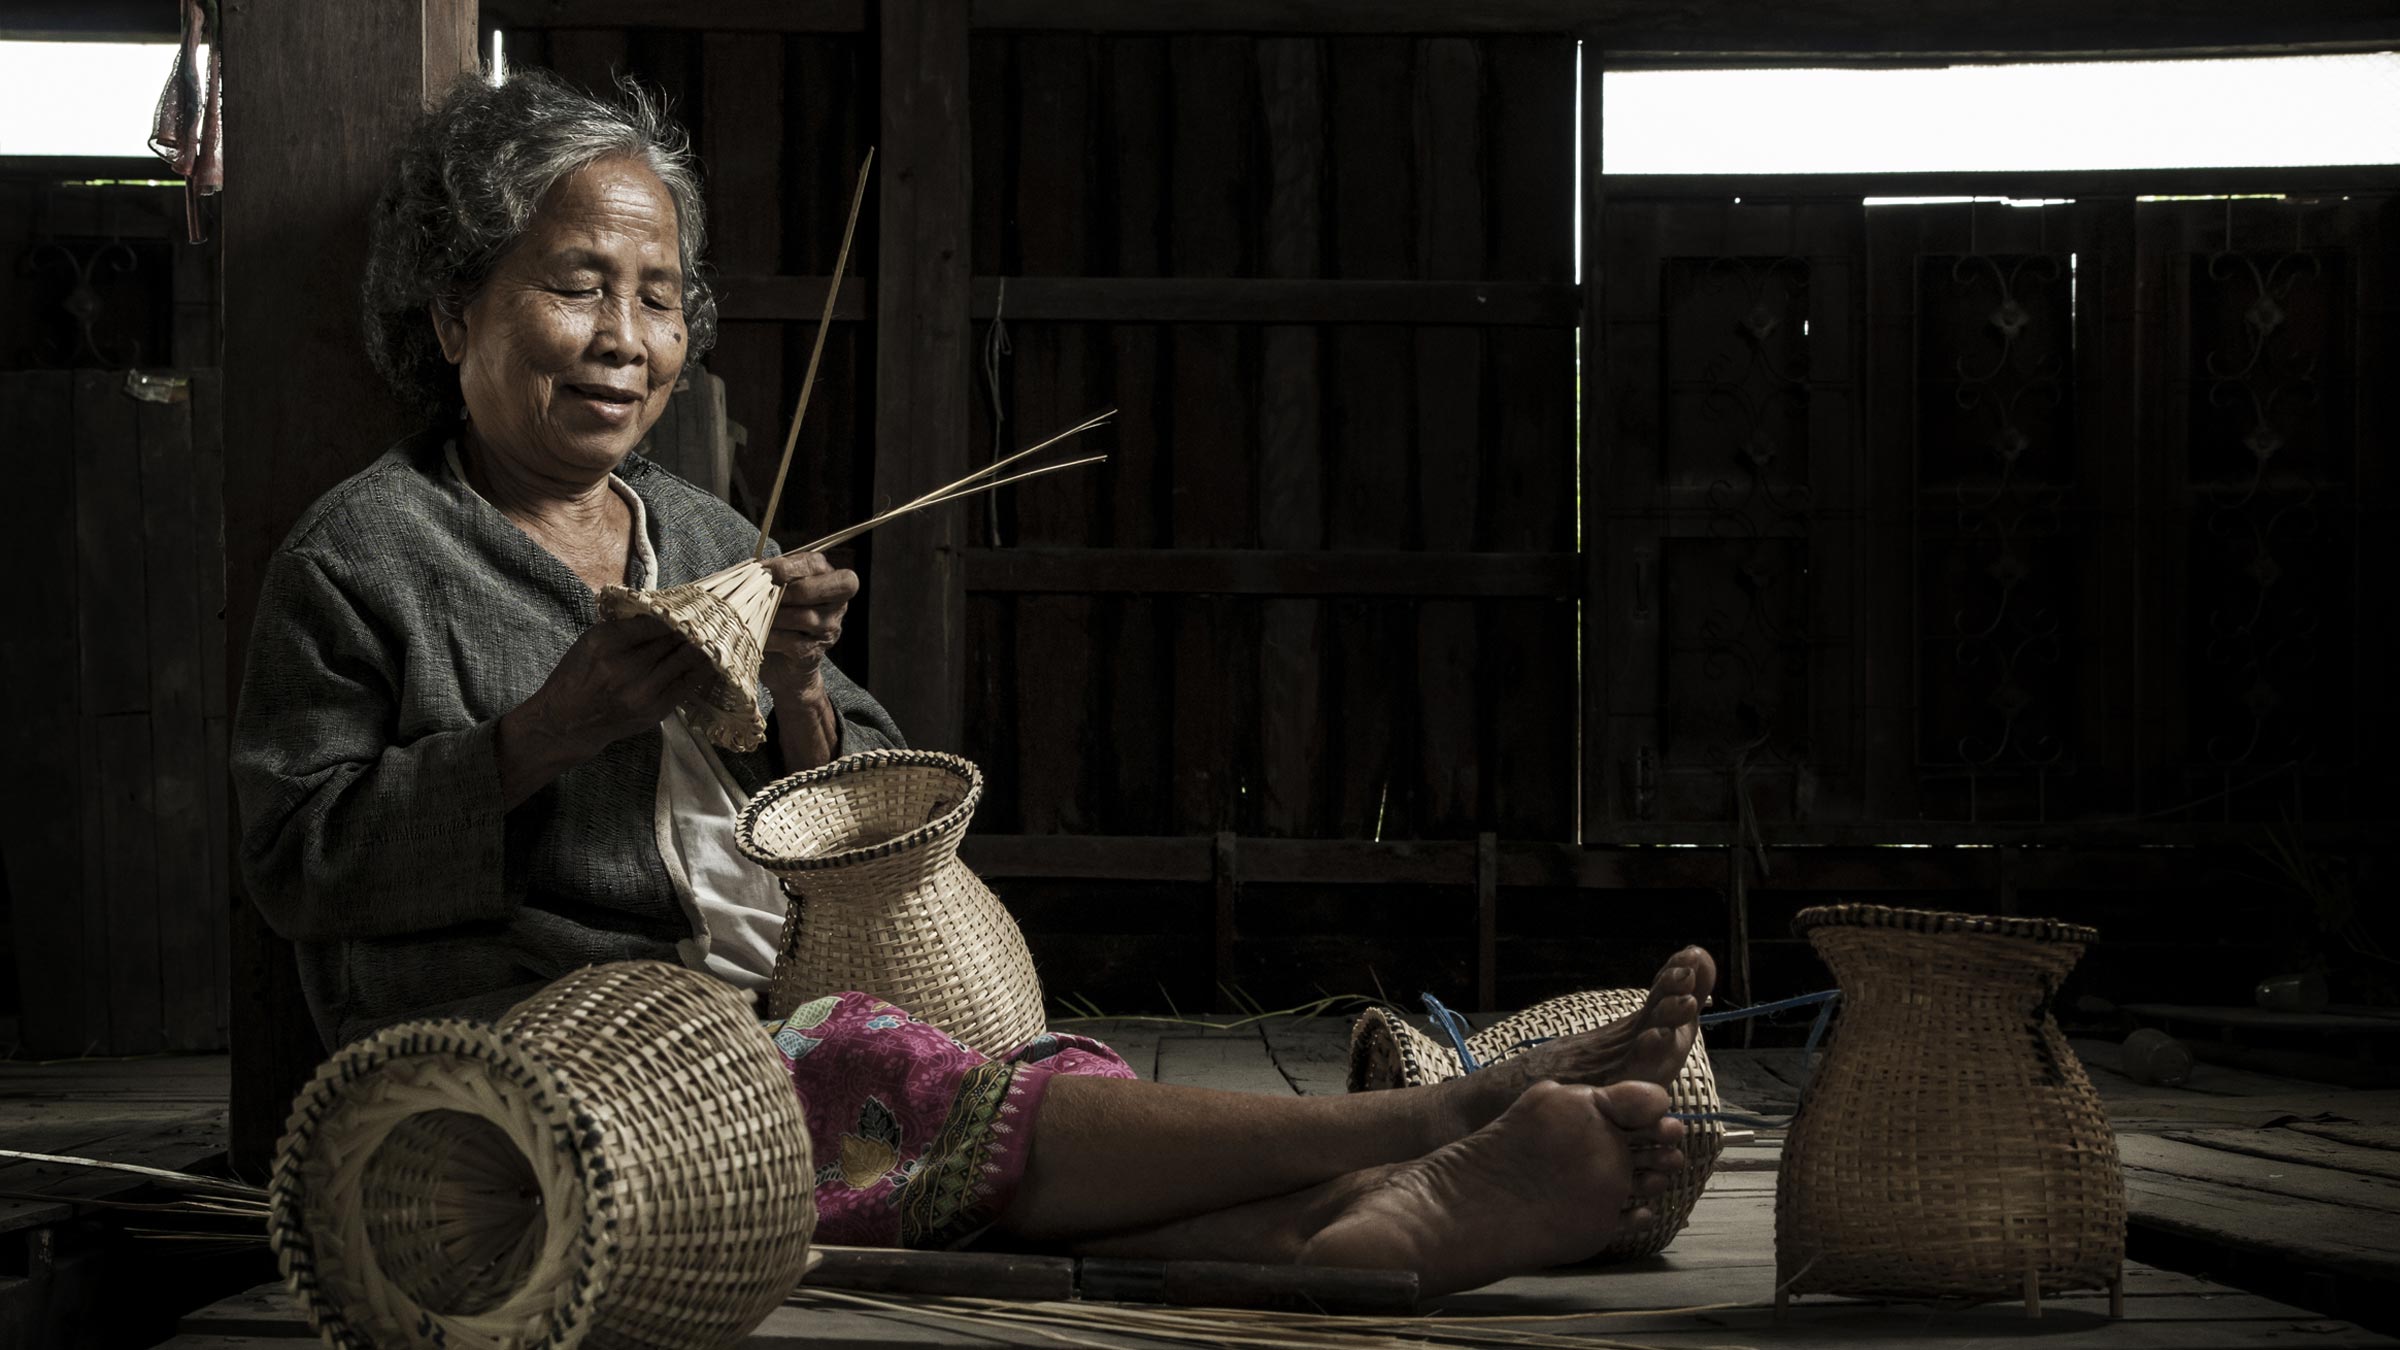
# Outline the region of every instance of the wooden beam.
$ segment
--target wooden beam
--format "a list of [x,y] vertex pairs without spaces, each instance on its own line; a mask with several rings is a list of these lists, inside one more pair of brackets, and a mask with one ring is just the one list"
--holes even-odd
[[2383,50],[2400,36],[2400,15],[2384,0],[2300,0],[2263,8],[2251,0],[2143,0],[2097,7],[2082,0],[2030,0],[2000,8],[1972,0],[1933,0],[1901,7],[1884,0],[1815,0],[1772,7],[1731,0],[1492,0],[1466,6],[1433,0],[1087,0],[974,0],[974,24],[980,28],[1190,32],[1443,34],[1574,33],[1610,53],[1610,59],[1739,57],[1766,61],[1912,58],[1982,61],[2064,59],[2122,55],[2212,55]]
[[2276,194],[2306,196],[2382,193],[2400,190],[2400,165],[2075,170],[2033,170],[1827,174],[1715,174],[1607,175],[1601,188],[1612,200],[1740,198],[1743,202],[1901,197],[2126,198],[2143,196]]
[[120,41],[150,43],[174,42],[180,38],[179,6],[159,3],[154,0],[11,0],[0,20],[0,40]]
[[485,0],[482,6],[487,22],[514,29],[594,28],[821,33],[861,32],[866,26],[865,0]]
[[[1578,319],[1578,290],[1572,285],[1534,283],[1218,278],[1086,277],[1017,277],[1003,278],[978,277],[972,281],[970,316],[985,321],[1002,312],[1009,322],[1337,324],[1572,327]],[[812,321],[822,309],[827,281],[824,277],[729,275],[718,279],[721,315],[727,320]],[[836,320],[864,320],[876,304],[871,283],[853,277],[845,282],[835,308]],[[1709,188],[1705,195],[1728,195],[1720,188]]]
[[1529,552],[1525,554],[1227,549],[1014,548],[969,550],[965,555],[965,587],[971,592],[1267,595],[1271,596],[1392,596],[1418,598],[1572,597],[1578,593],[1578,555]]
[[[392,150],[427,102],[476,65],[474,0],[417,0],[413,3],[226,6],[226,121],[244,129],[226,142],[228,180],[243,185],[223,200],[227,679],[237,688],[265,562],[302,511],[328,487],[373,460],[411,426],[364,360],[355,296],[365,257],[366,215],[388,172]],[[237,1171],[262,1177],[293,1093],[322,1055],[298,989],[293,953],[242,900],[232,906],[231,1144]]]
[[[1535,283],[1296,279],[1101,277],[1013,277],[1006,280],[1006,319],[1143,323],[1377,324],[1573,326],[1578,311],[1575,287]],[[998,307],[1000,279],[985,277],[974,281],[974,316],[989,319]]]
[[[963,474],[968,458],[970,169],[967,120],[968,30],[965,0],[888,0],[879,7],[882,105],[877,299],[875,500],[901,502]],[[902,519],[873,536],[869,681],[913,745],[959,749],[964,697],[965,598],[958,556],[966,540],[964,512],[930,510]]]

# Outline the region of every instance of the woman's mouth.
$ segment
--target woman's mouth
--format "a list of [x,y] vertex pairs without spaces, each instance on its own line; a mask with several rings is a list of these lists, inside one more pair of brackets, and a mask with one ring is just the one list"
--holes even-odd
[[573,402],[592,415],[612,425],[621,425],[632,420],[642,401],[641,395],[635,390],[614,386],[594,384],[570,384],[564,387]]

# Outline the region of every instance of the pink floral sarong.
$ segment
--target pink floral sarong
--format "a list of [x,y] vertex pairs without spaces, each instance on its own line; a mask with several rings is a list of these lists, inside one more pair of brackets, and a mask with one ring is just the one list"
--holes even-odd
[[942,1249],[967,1243],[1003,1213],[1023,1178],[1036,1113],[1049,1080],[1059,1074],[1132,1079],[1131,1068],[1103,1043],[1083,1037],[1048,1032],[1004,1059],[993,1061],[879,997],[850,992],[819,998],[766,1025],[786,1060],[807,1121],[816,1169],[817,1241],[833,1244]]

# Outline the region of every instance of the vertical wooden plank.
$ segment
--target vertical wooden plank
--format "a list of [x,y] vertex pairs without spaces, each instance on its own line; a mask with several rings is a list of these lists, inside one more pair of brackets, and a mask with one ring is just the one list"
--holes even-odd
[[[388,170],[391,150],[428,101],[477,65],[472,26],[446,22],[463,0],[420,0],[416,3],[228,7],[225,13],[226,121],[248,129],[227,141],[227,178],[250,186],[226,197],[222,215],[225,312],[225,441],[239,450],[225,461],[227,669],[236,680],[265,562],[309,501],[383,451],[409,424],[362,360],[355,306],[323,304],[320,297],[355,295],[363,259],[366,215]],[[263,1176],[293,1093],[322,1055],[300,994],[293,955],[246,903],[236,903],[228,958],[238,972],[232,1015],[233,1085],[230,1128],[234,1167],[246,1176]]]
[[[709,194],[712,266],[723,276],[775,274],[783,270],[784,219],[778,200],[785,129],[785,58],[783,45],[755,34],[709,33],[702,36],[701,136],[699,142]],[[727,416],[746,430],[736,469],[747,490],[742,498],[763,505],[779,458],[790,409],[784,406],[785,325],[780,322],[734,321],[721,323],[717,343],[707,359],[710,369],[725,382]],[[784,518],[793,519],[801,494],[787,491]]]
[[547,61],[551,70],[570,83],[604,96],[611,92],[614,79],[629,70],[627,35],[624,29],[582,28],[561,28],[548,33]]
[[[1083,276],[1090,271],[1090,240],[1084,211],[1091,197],[1086,179],[1092,112],[1089,40],[1081,34],[1025,34],[1016,41],[1016,176],[1006,195],[1016,234],[1017,268],[1029,276]],[[1082,595],[1018,596],[1015,659],[1021,673],[1015,715],[1021,815],[1027,832],[1088,832],[1096,812],[1089,759],[1104,748],[1084,731],[1096,718],[1093,600]],[[1031,443],[1081,419],[1089,399],[1085,331],[1078,326],[1044,323],[1013,328],[1014,424],[1009,447]],[[1100,474],[1013,489],[1014,542],[1025,545],[1078,545],[1092,542],[1092,495],[1100,490]]]
[[1498,890],[1497,876],[1498,850],[1496,833],[1486,831],[1478,834],[1476,841],[1475,866],[1476,938],[1476,1008],[1489,1012],[1498,1008],[1497,982]]
[[1212,867],[1214,887],[1213,973],[1212,1007],[1221,1012],[1236,1010],[1230,992],[1236,981],[1235,952],[1239,879],[1236,835],[1227,830],[1215,833],[1212,848]]
[[230,702],[226,682],[224,480],[221,376],[215,369],[192,372],[190,413],[193,456],[193,514],[196,525],[191,566],[195,576],[204,749],[203,773],[205,905],[212,1048],[226,1046],[229,1008],[229,944],[232,902],[232,795],[228,755]]
[[[1312,835],[1322,832],[1327,714],[1323,665],[1324,605],[1320,600],[1267,600],[1261,605],[1259,659],[1259,828],[1269,835]],[[1274,277],[1312,277],[1319,274],[1325,122],[1321,40],[1278,37],[1258,42],[1257,63],[1265,129],[1268,189],[1264,251],[1265,273]],[[1259,544],[1270,549],[1314,549],[1324,546],[1325,446],[1321,428],[1319,332],[1311,326],[1279,325],[1266,328],[1262,340],[1259,453]]]
[[[1249,259],[1244,232],[1252,78],[1251,46],[1244,39],[1210,36],[1170,40],[1173,104],[1169,262],[1177,277],[1224,277],[1244,274]],[[1182,547],[1249,546],[1255,543],[1252,430],[1242,372],[1242,332],[1226,325],[1185,325],[1172,330],[1171,439],[1174,543]],[[1254,665],[1239,658],[1254,642],[1255,608],[1222,598],[1190,597],[1179,600],[1174,643],[1175,827],[1179,833],[1239,827],[1249,780],[1245,709],[1255,689]]]
[[[149,687],[147,739],[151,821],[155,852],[153,947],[159,970],[157,1043],[178,1051],[213,1048],[214,1015],[210,928],[217,922],[204,873],[209,857],[206,835],[207,775],[201,680],[200,576],[192,418],[188,389],[185,403],[139,403],[135,411],[138,437]],[[123,954],[129,937],[117,933],[116,952]]]
[[1865,586],[1858,608],[1869,629],[1861,634],[1862,669],[1858,700],[1865,812],[1874,820],[1901,820],[1917,815],[1915,523],[1918,469],[1915,428],[1915,269],[1919,248],[1910,214],[1883,207],[1865,216],[1864,437],[1868,467]]
[[[969,381],[969,167],[966,120],[968,7],[959,0],[892,0],[881,7],[882,138],[877,303],[875,494],[901,502],[966,470]],[[875,540],[876,585],[867,605],[900,621],[875,624],[869,640],[876,692],[914,745],[951,749],[960,743],[965,602],[958,556],[967,536],[961,512],[920,512],[884,528]]]
[[[1113,752],[1103,761],[1113,783],[1103,829],[1130,833],[1164,833],[1170,828],[1174,722],[1167,704],[1173,695],[1167,620],[1176,603],[1147,596],[1105,600],[1099,621],[1107,635],[1107,726]],[[1169,94],[1166,40],[1155,36],[1105,39],[1110,153],[1103,166],[1113,184],[1114,218],[1109,223],[1115,272],[1127,276],[1158,275],[1163,271],[1168,184],[1164,174]],[[1114,402],[1117,408],[1104,540],[1118,547],[1156,547],[1170,539],[1162,497],[1169,423],[1161,407],[1160,376],[1166,341],[1156,325],[1118,325],[1108,335]]]
[[[1479,695],[1492,708],[1486,822],[1509,838],[1570,839],[1576,833],[1577,749],[1576,613],[1572,601],[1498,600],[1479,605],[1483,652]],[[1490,276],[1565,284],[1573,278],[1575,46],[1559,36],[1487,40],[1491,95],[1487,193],[1510,207],[1492,214]],[[1511,329],[1487,333],[1489,394],[1495,426],[1480,493],[1487,504],[1479,546],[1496,551],[1572,551],[1575,545],[1575,335],[1572,329]]]
[[[871,134],[871,88],[859,67],[866,44],[852,36],[795,35],[784,43],[782,77],[786,98],[776,196],[782,202],[782,272],[824,276],[832,271],[856,180]],[[828,335],[816,393],[797,450],[782,528],[809,539],[870,515],[872,392],[867,380],[871,351],[863,325],[837,320]],[[813,333],[810,323],[783,324],[782,416],[789,416]],[[873,195],[853,244],[848,276],[863,281],[877,275]],[[845,669],[864,678],[872,615],[862,608],[848,645]],[[764,454],[752,452],[763,480],[771,476],[785,429],[778,420]],[[861,542],[862,555],[872,557],[873,538]]]
[[[1418,165],[1418,274],[1431,280],[1479,277],[1485,264],[1481,120],[1483,97],[1481,52],[1470,39],[1436,38],[1420,43],[1414,127]],[[1417,648],[1419,833],[1453,837],[1470,833],[1481,820],[1482,746],[1475,607],[1470,601],[1438,600],[1421,605]],[[1481,509],[1478,494],[1484,425],[1482,332],[1465,327],[1423,328],[1416,333],[1417,502],[1424,549],[1471,550]]]
[[[1333,146],[1327,165],[1332,180],[1331,265],[1343,278],[1386,279],[1410,276],[1414,256],[1412,214],[1394,208],[1413,197],[1414,158],[1408,139],[1393,133],[1411,117],[1415,44],[1400,37],[1332,38],[1327,70]],[[1404,601],[1343,600],[1330,605],[1331,698],[1343,715],[1331,719],[1329,832],[1356,839],[1413,834],[1415,775],[1400,768],[1413,763],[1413,672],[1403,654],[1414,648],[1414,607]],[[1394,393],[1413,382],[1414,343],[1404,327],[1363,325],[1337,328],[1330,333],[1328,544],[1335,549],[1400,549],[1407,545],[1409,472],[1416,431],[1407,402]]]
[[[84,770],[85,944],[75,956],[83,966],[87,1027],[107,1029],[97,1045],[105,1053],[133,1053],[156,1033],[159,1008],[154,876],[135,876],[133,822],[148,823],[133,809],[140,776],[139,799],[147,802],[146,724],[138,748],[121,723],[141,720],[150,702],[144,555],[126,541],[142,520],[140,451],[134,401],[121,392],[122,374],[87,369],[74,376],[80,703]],[[155,851],[145,845],[137,854],[146,859]]]
[[0,534],[0,559],[10,575],[43,580],[22,590],[14,619],[0,639],[0,685],[12,694],[11,716],[0,720],[0,757],[13,767],[0,778],[0,860],[7,865],[24,1047],[32,1054],[54,1058],[84,1053],[107,1024],[87,1030],[87,996],[96,982],[84,973],[85,921],[99,900],[84,884],[83,787],[85,772],[79,728],[77,498],[73,377],[65,372],[0,373],[0,405],[11,409],[16,425],[7,462],[21,501],[43,503]]

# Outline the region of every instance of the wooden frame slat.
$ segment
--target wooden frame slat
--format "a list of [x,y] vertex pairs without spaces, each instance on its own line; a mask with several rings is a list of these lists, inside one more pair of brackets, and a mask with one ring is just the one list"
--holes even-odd
[[1571,597],[1577,594],[1580,560],[1574,553],[1503,553],[1241,549],[1010,548],[969,550],[964,556],[966,589],[972,592],[1298,596],[1378,596],[1429,599],[1508,597]]
[[1897,9],[1882,0],[1815,0],[1804,6],[1757,6],[1733,0],[1488,0],[1468,6],[1423,0],[1102,0],[973,0],[973,23],[979,28],[1178,32],[1442,34],[1575,33],[1609,51],[1611,60],[1744,58],[1770,63],[1800,59],[2051,60],[2124,55],[2239,55],[2381,50],[2400,34],[2400,19],[2381,0],[2301,0],[2264,9],[2248,0],[2151,0],[2100,7],[2073,0],[2031,0],[2009,7],[1945,0]]

